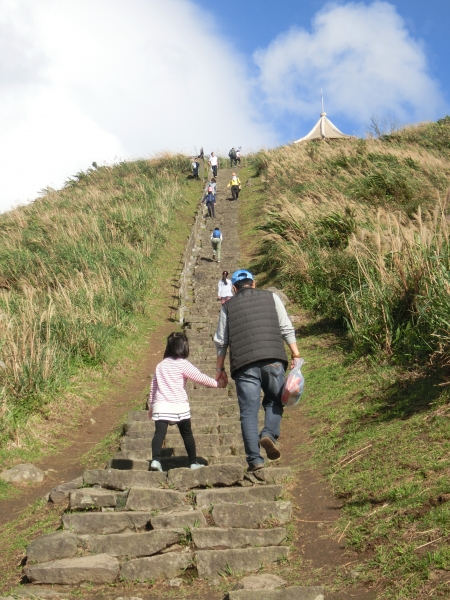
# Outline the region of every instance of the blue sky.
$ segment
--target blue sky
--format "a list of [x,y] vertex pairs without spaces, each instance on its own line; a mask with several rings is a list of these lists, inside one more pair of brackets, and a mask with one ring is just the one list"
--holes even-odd
[[[301,28],[311,32],[312,22],[316,14],[336,5],[363,4],[369,7],[374,2],[347,2],[343,1],[327,2],[320,0],[277,0],[273,2],[265,0],[231,0],[216,2],[208,0],[194,0],[204,11],[214,15],[215,25],[222,36],[228,39],[234,48],[245,56],[251,73],[255,73],[254,65],[251,57],[256,50],[267,47],[276,37],[292,28]],[[393,6],[403,21],[412,38],[417,41],[422,48],[425,55],[430,76],[439,82],[445,104],[441,117],[450,105],[450,77],[449,54],[450,0],[389,0],[389,4]],[[313,126],[316,119],[304,119],[300,116],[284,115],[277,124],[277,131],[283,141],[287,141],[306,133],[306,122]],[[353,134],[364,135],[367,127],[359,118],[353,119],[333,109],[333,99],[324,88],[325,102],[325,109],[338,126]],[[318,89],[317,112],[321,109]],[[410,114],[411,122],[415,121],[418,115]],[[384,35],[381,29],[378,35]],[[406,118],[399,121],[410,121]],[[425,120],[429,115],[422,116]]]
[[202,145],[206,151],[227,152],[231,146],[242,146],[244,152],[288,143],[306,134],[317,121],[320,110],[320,88],[324,91],[325,109],[332,122],[347,134],[365,135],[371,116],[390,116],[401,124],[437,119],[450,112],[450,70],[448,66],[448,30],[450,22],[450,0],[373,0],[326,2],[317,0],[95,0],[0,0],[0,163],[2,167],[0,211],[35,198],[41,188],[58,188],[71,176],[95,162],[101,164],[147,156],[166,150],[194,154]]

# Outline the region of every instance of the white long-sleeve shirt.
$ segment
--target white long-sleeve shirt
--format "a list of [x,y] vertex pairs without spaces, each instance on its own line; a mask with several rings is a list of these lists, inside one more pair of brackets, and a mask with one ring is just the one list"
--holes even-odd
[[223,298],[228,297],[232,297],[233,295],[232,285],[231,280],[227,279],[226,278],[226,282],[224,282],[222,278],[218,284],[218,297]]
[[190,418],[190,408],[187,394],[185,389],[186,381],[191,380],[207,387],[218,388],[218,383],[214,379],[205,375],[200,371],[186,359],[180,359],[166,358],[157,365],[152,381],[149,399],[149,408],[152,420],[168,420],[174,422]]

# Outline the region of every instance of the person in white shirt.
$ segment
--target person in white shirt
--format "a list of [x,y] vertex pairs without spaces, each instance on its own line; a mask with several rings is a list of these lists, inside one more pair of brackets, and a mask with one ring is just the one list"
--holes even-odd
[[214,152],[211,152],[211,157],[210,155],[209,163],[211,167],[213,174],[213,175],[216,179],[217,176],[218,162],[218,158],[219,157],[215,156]]
[[226,270],[222,274],[222,279],[218,283],[218,299],[223,304],[229,300],[233,296],[232,285],[232,281],[227,278],[229,274]]

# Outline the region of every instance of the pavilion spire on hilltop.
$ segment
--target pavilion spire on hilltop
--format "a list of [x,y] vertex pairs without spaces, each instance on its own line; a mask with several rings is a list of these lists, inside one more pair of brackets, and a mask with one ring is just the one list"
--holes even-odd
[[328,119],[324,110],[324,102],[322,90],[321,91],[321,99],[322,111],[319,120],[310,132],[305,136],[293,142],[294,144],[306,141],[320,139],[343,139],[351,137],[343,133]]

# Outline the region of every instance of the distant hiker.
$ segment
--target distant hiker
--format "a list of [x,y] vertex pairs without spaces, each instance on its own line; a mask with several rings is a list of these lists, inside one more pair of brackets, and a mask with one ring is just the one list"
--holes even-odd
[[217,254],[217,262],[220,263],[221,249],[222,238],[222,234],[219,228],[217,226],[212,233],[210,237],[213,250],[213,260],[215,260]]
[[202,146],[200,150],[200,151],[197,157],[195,158],[198,159],[204,160],[204,151]]
[[183,439],[191,469],[196,469],[204,466],[197,462],[195,441],[192,431],[191,424],[190,407],[185,387],[186,381],[190,380],[207,387],[216,388],[224,388],[226,384],[226,377],[222,378],[218,381],[202,373],[187,360],[189,353],[189,346],[188,339],[183,332],[173,332],[168,337],[163,360],[157,366],[152,380],[150,393],[148,414],[149,418],[155,421],[155,431],[152,441],[152,459],[150,467],[152,471],[162,471],[161,458],[162,445],[167,433],[168,426],[176,424]]
[[193,178],[197,180],[199,179],[199,169],[200,163],[199,163],[197,158],[192,162],[192,166]]
[[230,159],[230,168],[237,165],[237,154],[235,149],[234,147],[229,151],[228,155]]
[[[280,451],[275,445],[279,437],[283,408],[281,398],[284,382],[285,371],[289,363],[284,346],[284,342],[289,346],[291,353],[290,369],[294,367],[296,358],[300,357],[296,341],[295,331],[282,302],[278,296],[269,291],[255,289],[254,277],[249,271],[241,269],[233,273],[231,279],[235,296],[222,305],[217,328],[214,338],[217,356],[216,363],[216,379],[223,378],[225,373],[224,362],[228,347],[230,348],[230,364],[231,376],[235,382],[240,412],[241,429],[249,471],[255,471],[264,467],[264,460],[260,453],[260,447],[264,448],[270,461],[280,457]],[[260,397],[261,389],[264,393],[262,404],[265,412],[264,426],[258,436],[258,417],[261,401]]]
[[213,186],[209,184],[206,189],[206,190],[202,203],[206,203],[206,205],[208,212],[208,216],[211,218],[215,218],[215,206],[216,198],[214,192],[214,188]]
[[210,186],[212,187],[215,199],[216,201],[217,187],[216,180],[213,176],[208,184],[208,188]]
[[211,155],[209,159],[209,163],[211,167],[213,174],[213,175],[216,179],[217,175],[218,163],[218,159],[217,156],[215,156],[214,152],[211,152]]
[[232,200],[237,200],[239,196],[239,194],[241,187],[241,183],[239,177],[236,176],[236,173],[232,173],[232,177],[230,181],[226,187],[231,188],[232,196]]
[[218,299],[223,304],[232,298],[233,294],[232,287],[232,282],[228,278],[228,271],[223,271],[222,275],[222,279],[218,283]]
[[236,149],[236,163],[238,163],[240,167],[241,161],[241,149],[240,147],[237,151]]

